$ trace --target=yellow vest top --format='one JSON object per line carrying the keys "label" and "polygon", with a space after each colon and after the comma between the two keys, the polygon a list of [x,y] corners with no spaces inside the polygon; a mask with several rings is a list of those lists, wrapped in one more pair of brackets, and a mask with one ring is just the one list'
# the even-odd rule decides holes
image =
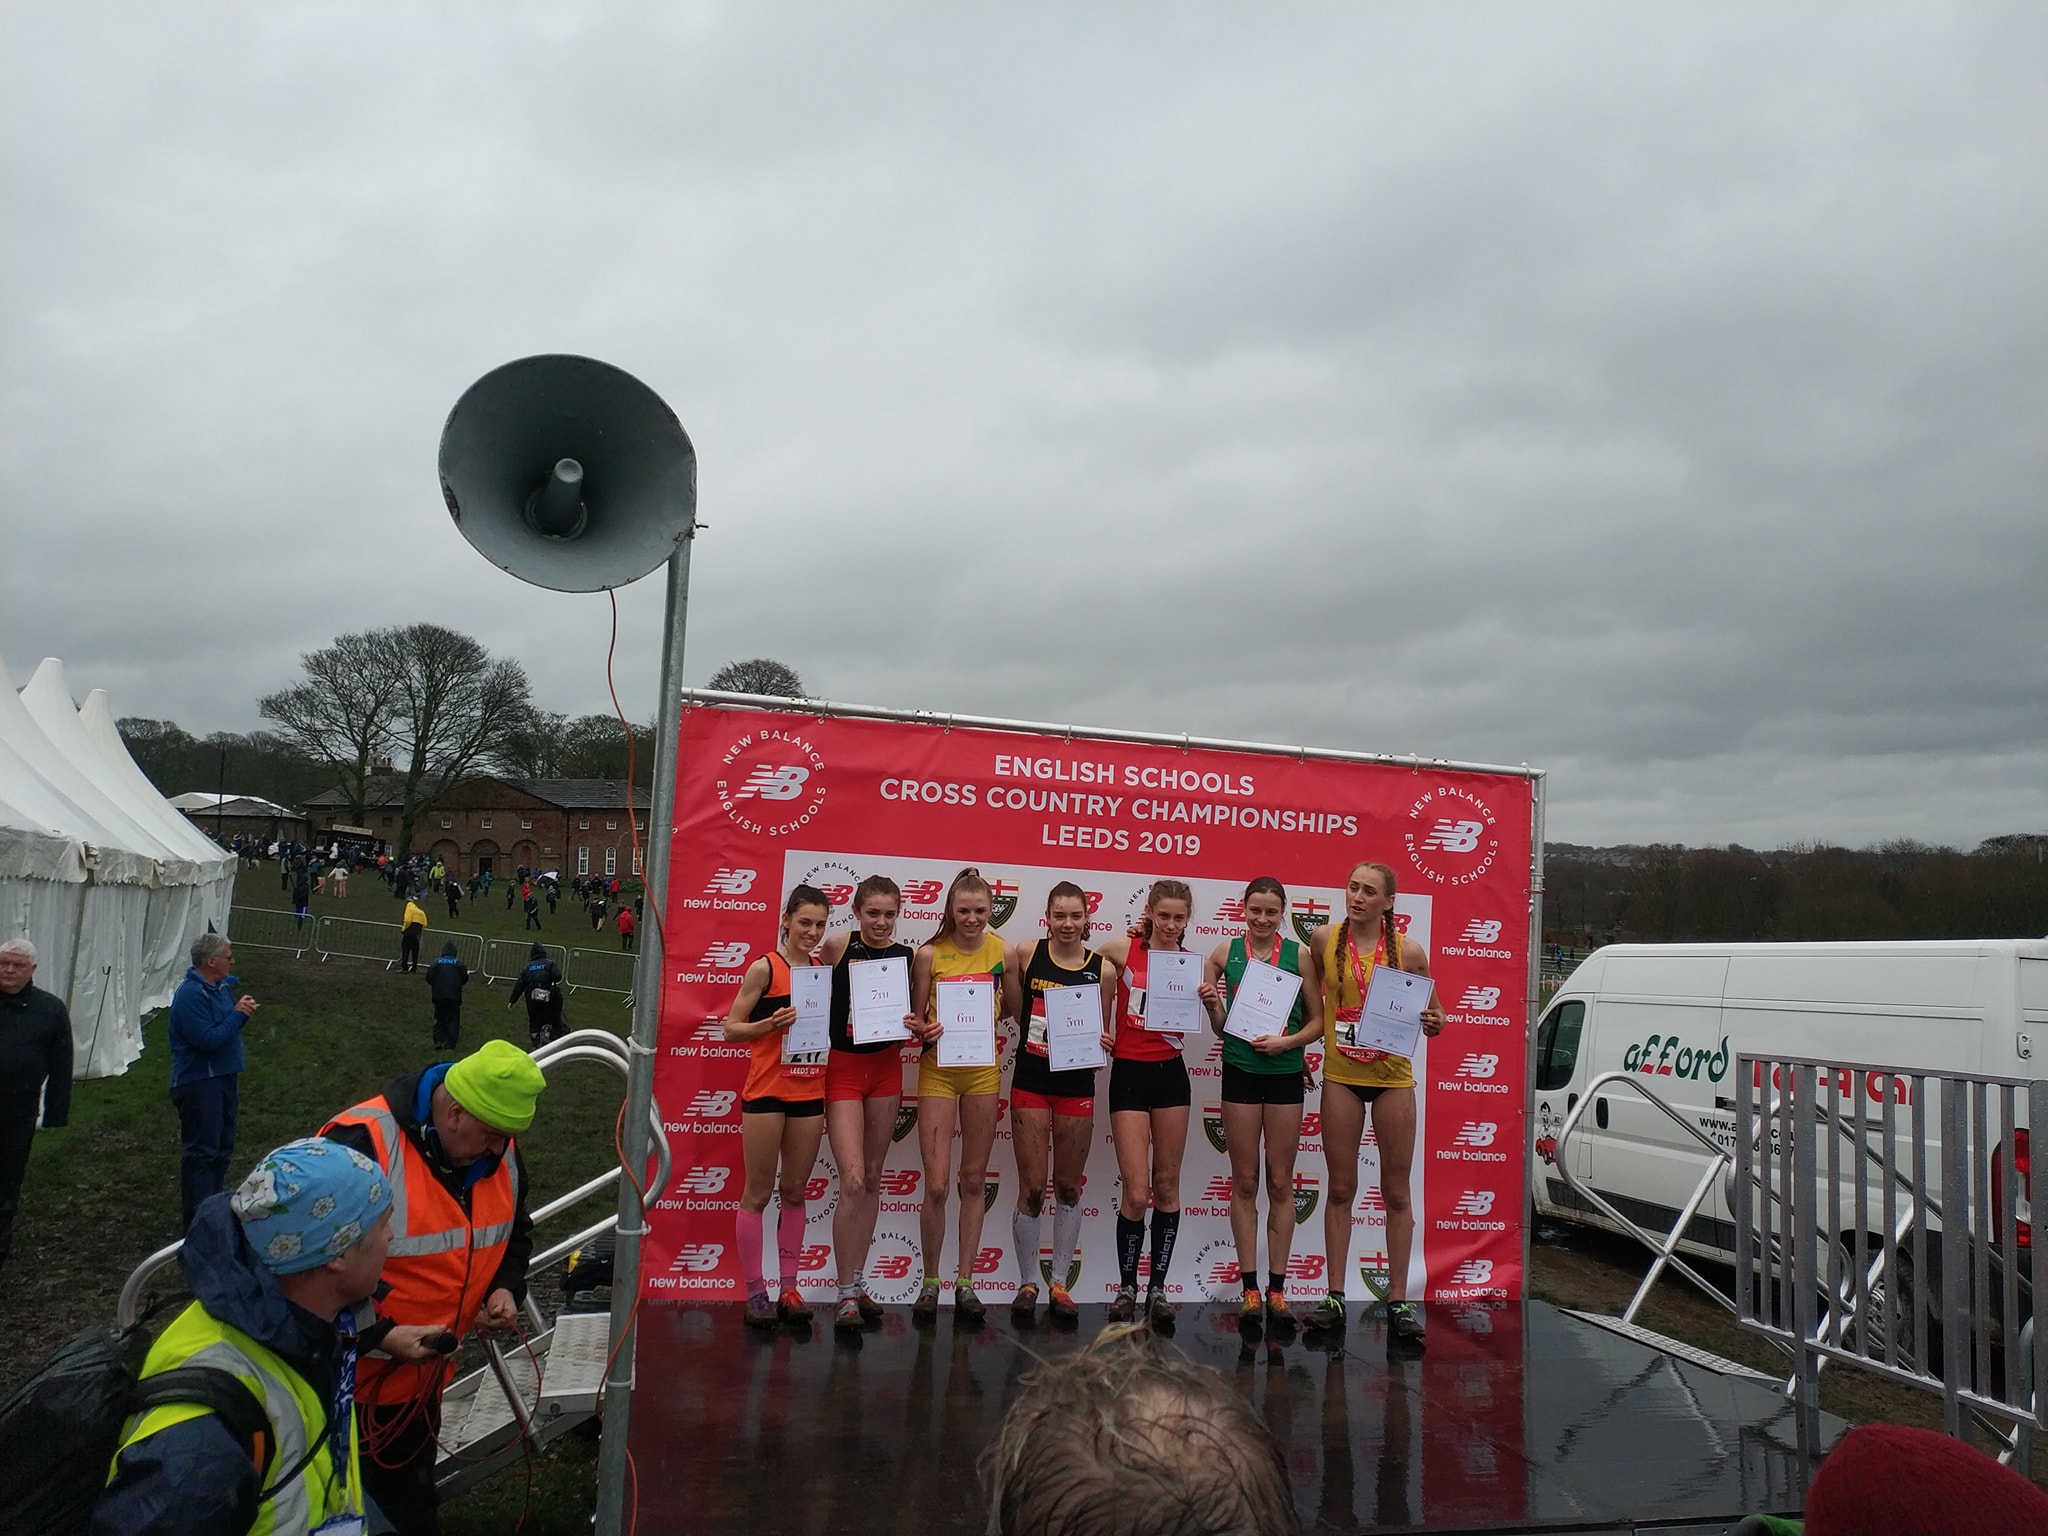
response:
{"label": "yellow vest top", "polygon": [[[189,1305],[155,1342],[143,1363],[142,1378],[185,1365],[209,1366],[228,1371],[243,1381],[264,1405],[276,1443],[258,1511],[249,1536],[304,1536],[330,1519],[364,1510],[355,1416],[350,1415],[348,1464],[344,1476],[336,1477],[331,1437],[322,1435],[320,1450],[294,1478],[271,1495],[272,1482],[297,1466],[309,1448],[309,1437],[320,1433],[329,1411],[312,1386],[278,1355],[238,1329],[216,1321],[196,1302]],[[209,1411],[196,1405],[168,1404],[130,1420],[116,1454],[166,1428],[201,1416]],[[112,1482],[116,1468],[110,1464],[108,1482]]]}
{"label": "yellow vest top", "polygon": [[[1328,938],[1318,941],[1323,971],[1325,1075],[1328,1080],[1361,1087],[1403,1087],[1414,1085],[1412,1060],[1376,1051],[1359,1051],[1338,1045],[1339,1010],[1350,1010],[1354,1018],[1362,1006],[1363,994],[1360,978],[1353,971],[1344,939],[1349,923],[1341,919],[1327,927]],[[1387,935],[1391,945],[1382,962],[1398,968],[1401,951],[1401,935],[1396,931]],[[1371,955],[1359,954],[1364,970],[1363,986],[1368,986],[1376,962]]]}

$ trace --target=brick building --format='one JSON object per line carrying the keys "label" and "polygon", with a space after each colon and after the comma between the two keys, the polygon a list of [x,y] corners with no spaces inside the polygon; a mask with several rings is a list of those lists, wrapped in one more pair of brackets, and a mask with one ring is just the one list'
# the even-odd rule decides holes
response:
{"label": "brick building", "polygon": [[[518,868],[559,870],[565,879],[576,874],[616,875],[627,880],[639,876],[625,781],[601,779],[514,780],[482,775],[460,783],[421,813],[414,825],[414,852],[431,853],[463,879],[487,869],[502,877]],[[388,846],[394,846],[403,822],[396,780],[373,780],[363,823]],[[323,831],[349,823],[349,808],[338,790],[311,797],[306,806],[315,843]],[[644,853],[651,794],[645,787],[632,795]]]}

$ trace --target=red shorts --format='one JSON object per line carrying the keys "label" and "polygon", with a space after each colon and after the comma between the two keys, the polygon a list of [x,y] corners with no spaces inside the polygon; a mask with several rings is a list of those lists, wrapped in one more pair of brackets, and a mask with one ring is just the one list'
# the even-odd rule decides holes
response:
{"label": "red shorts", "polygon": [[1011,1097],[1012,1109],[1050,1110],[1055,1115],[1088,1119],[1093,1117],[1093,1096],[1056,1096],[1042,1094],[1029,1089],[1013,1087]]}
{"label": "red shorts", "polygon": [[828,1102],[899,1098],[902,1092],[902,1055],[900,1047],[868,1053],[834,1050],[828,1056],[825,1083],[825,1098]]}

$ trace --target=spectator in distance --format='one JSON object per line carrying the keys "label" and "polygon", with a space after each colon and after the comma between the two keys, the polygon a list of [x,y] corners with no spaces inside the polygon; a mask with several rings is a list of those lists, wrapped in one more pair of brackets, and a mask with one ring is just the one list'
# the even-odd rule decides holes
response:
{"label": "spectator in distance", "polygon": [[436,1050],[453,1049],[459,1041],[463,992],[470,977],[468,969],[458,956],[455,940],[449,939],[443,943],[440,955],[428,968],[428,985],[434,1015],[432,1044]]}
{"label": "spectator in distance", "polygon": [[226,937],[210,931],[192,942],[191,966],[171,1001],[168,1031],[171,1050],[170,1096],[178,1112],[181,1129],[180,1189],[182,1225],[189,1228],[203,1199],[221,1191],[233,1154],[237,1131],[240,1074],[245,1066],[242,1030],[259,1005],[252,996],[233,997],[231,988],[240,980],[229,973],[234,955]]}
{"label": "spectator in distance", "polygon": [[408,898],[402,914],[400,970],[405,973],[416,972],[418,968],[421,940],[428,921],[424,909],[415,901]]}
{"label": "spectator in distance", "polygon": [[40,1112],[44,1128],[55,1129],[66,1126],[72,1085],[73,1043],[68,1012],[62,1000],[32,984],[37,954],[31,942],[18,936],[0,943],[0,1264],[4,1264],[10,1248],[12,1226]]}
{"label": "spectator in distance", "polygon": [[634,947],[636,919],[631,907],[622,906],[617,914],[616,920],[622,951],[631,951]]}
{"label": "spectator in distance", "polygon": [[1193,1363],[1173,1347],[1130,1329],[1111,1327],[1089,1348],[1032,1370],[980,1462],[991,1536],[1296,1536],[1300,1529],[1283,1449],[1259,1414],[1216,1370]]}
{"label": "spectator in distance", "polygon": [[525,997],[527,1005],[531,1046],[537,1048],[563,1034],[563,974],[542,943],[531,944],[529,961],[515,982],[508,1000],[508,1010]]}

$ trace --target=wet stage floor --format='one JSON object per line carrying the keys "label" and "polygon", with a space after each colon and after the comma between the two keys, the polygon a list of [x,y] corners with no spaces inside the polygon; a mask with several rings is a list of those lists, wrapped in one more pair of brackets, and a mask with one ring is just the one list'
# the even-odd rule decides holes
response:
{"label": "wet stage floor", "polygon": [[[1214,1366],[1257,1406],[1286,1449],[1300,1514],[1307,1531],[1581,1529],[1654,1522],[1679,1529],[1719,1530],[1745,1512],[1796,1513],[1805,1488],[1790,1407],[1766,1385],[1661,1354],[1539,1302],[1431,1306],[1428,1351],[1390,1355],[1383,1326],[1354,1303],[1352,1324],[1333,1346],[1303,1335],[1246,1337],[1231,1306],[1185,1307],[1172,1339],[1194,1359]],[[835,1337],[824,1309],[812,1330],[750,1334],[735,1304],[648,1303],[640,1313],[639,1372],[630,1430],[641,1533],[981,1532],[985,1520],[974,1464],[1034,1360],[1081,1348],[1103,1328],[1102,1307],[1084,1308],[1079,1327],[1013,1325],[1007,1308],[993,1305],[984,1324],[914,1326],[902,1308],[852,1342]],[[1845,1426],[1828,1417],[1823,1434],[1830,1445]]]}

